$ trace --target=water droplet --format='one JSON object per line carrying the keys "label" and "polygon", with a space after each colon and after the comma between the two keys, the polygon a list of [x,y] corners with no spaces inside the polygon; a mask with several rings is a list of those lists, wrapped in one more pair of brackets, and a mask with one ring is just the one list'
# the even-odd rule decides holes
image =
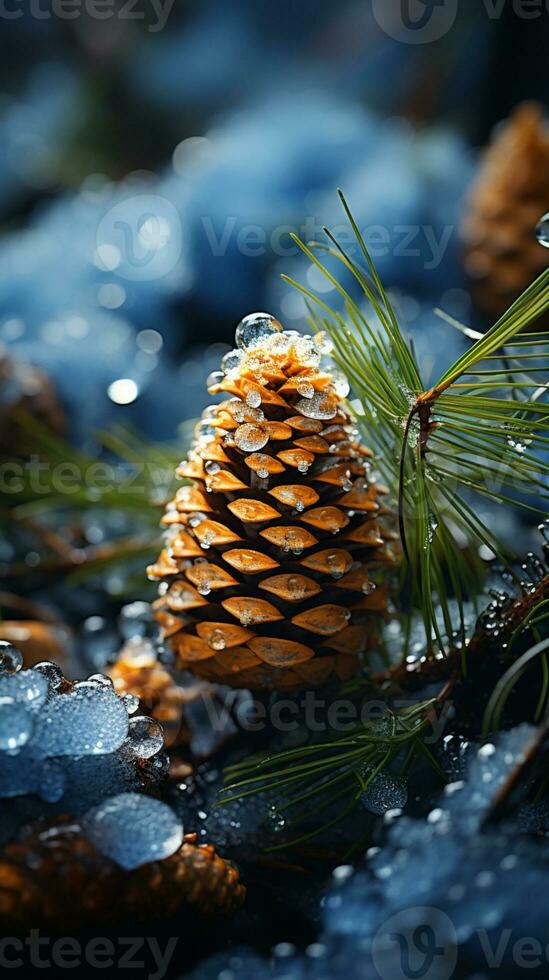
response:
{"label": "water droplet", "polygon": [[536,237],[539,243],[549,249],[549,213],[546,213],[539,221],[536,227]]}
{"label": "water droplet", "polygon": [[218,629],[214,629],[210,634],[207,641],[209,646],[213,649],[217,651],[223,651],[226,647],[226,641],[224,635],[222,631]]}
{"label": "water droplet", "polygon": [[252,390],[247,393],[245,400],[248,407],[253,409],[258,408],[261,404],[261,395],[259,391],[255,390]]}
{"label": "water droplet", "polygon": [[286,827],[287,821],[283,814],[279,812],[277,808],[274,805],[270,806],[265,818],[265,824],[268,830],[273,833],[281,833]]}
{"label": "water droplet", "polygon": [[142,716],[130,719],[128,733],[128,737],[124,745],[134,753],[139,758],[147,759],[157,754],[163,747],[164,742],[163,731],[160,725],[154,719]]}
{"label": "water droplet", "polygon": [[399,778],[382,769],[372,780],[360,797],[362,805],[370,812],[376,815],[383,815],[389,810],[403,808],[408,798],[408,792],[406,784]]}
{"label": "water droplet", "polygon": [[196,512],[189,516],[188,521],[189,526],[193,528],[197,526],[207,519],[205,514],[201,512]]}
{"label": "water droplet", "polygon": [[346,375],[341,371],[335,371],[332,375],[332,383],[338,396],[345,399],[350,393],[350,386]]}
{"label": "water droplet", "polygon": [[133,694],[129,693],[122,696],[122,701],[127,711],[128,715],[132,715],[138,710],[140,702],[139,697]]}
{"label": "water droplet", "polygon": [[16,673],[22,669],[23,665],[23,656],[19,650],[12,644],[6,641],[0,641],[0,671],[8,673]]}
{"label": "water droplet", "polygon": [[86,814],[82,821],[83,830],[86,837],[97,850],[128,871],[151,862],[161,860],[171,856],[179,849],[183,840],[183,826],[170,807],[158,800],[138,793],[124,793],[109,799]]}
{"label": "water droplet", "polygon": [[253,313],[243,318],[237,326],[235,334],[235,341],[238,348],[245,350],[255,347],[264,338],[282,331],[282,325],[271,315],[267,313]]}
{"label": "water droplet", "polygon": [[242,352],[238,350],[233,350],[224,355],[221,362],[221,369],[226,374],[236,369],[240,366],[243,356]]}
{"label": "water droplet", "polygon": [[296,410],[306,417],[321,420],[326,420],[334,418],[337,413],[337,403],[334,396],[324,393],[316,393],[311,399],[301,399],[296,403]]}
{"label": "water droplet", "polygon": [[311,383],[306,381],[303,381],[297,384],[297,392],[303,397],[307,399],[313,398],[315,391],[314,387]]}
{"label": "water droplet", "polygon": [[36,664],[33,669],[43,675],[46,679],[50,688],[55,689],[61,685],[63,681],[63,673],[59,666],[52,662],[41,662]]}
{"label": "water droplet", "polygon": [[249,423],[245,423],[236,430],[234,437],[235,445],[241,450],[245,452],[255,452],[262,449],[268,443],[268,434],[266,428],[259,424]]}
{"label": "water droplet", "polygon": [[332,353],[334,346],[333,341],[328,333],[324,331],[320,331],[314,335],[313,340],[316,347],[319,352],[326,355]]}
{"label": "water droplet", "polygon": [[215,371],[210,373],[207,379],[206,384],[208,389],[209,389],[219,384],[224,380],[224,376],[223,372],[219,371]]}
{"label": "water droplet", "polygon": [[218,473],[221,468],[219,463],[212,461],[207,461],[205,464],[205,471],[210,475],[214,475]]}

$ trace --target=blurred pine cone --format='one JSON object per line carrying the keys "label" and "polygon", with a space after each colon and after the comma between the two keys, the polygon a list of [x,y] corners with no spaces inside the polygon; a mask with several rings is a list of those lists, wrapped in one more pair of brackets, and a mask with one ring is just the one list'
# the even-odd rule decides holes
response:
{"label": "blurred pine cone", "polygon": [[41,424],[59,434],[65,431],[65,417],[59,403],[54,385],[46,374],[33,366],[11,358],[0,344],[0,443],[2,447],[2,454],[13,456],[17,451],[17,446],[20,439],[20,432],[16,416],[17,411],[23,411]]}
{"label": "blurred pine cone", "polygon": [[470,194],[461,230],[464,247],[465,268],[472,284],[474,297],[479,309],[493,320],[498,319],[515,299],[549,265],[549,252],[536,240],[535,229],[542,215],[549,210],[549,129],[541,108],[534,103],[525,103],[517,108],[510,118],[496,130],[492,143],[486,150]]}
{"label": "blurred pine cone", "polygon": [[196,911],[200,916],[207,917],[217,914],[233,914],[245,900],[245,889],[234,866],[220,858],[212,845],[196,845],[196,834],[185,835],[183,844],[173,856],[127,871],[95,850],[83,836],[78,824],[66,818],[49,825],[45,823],[33,827],[18,841],[7,844],[0,854],[0,917],[4,929],[28,930],[30,926],[64,931],[67,927],[80,928],[98,924],[112,924],[128,918],[149,919],[174,915],[183,909]]}
{"label": "blurred pine cone", "polygon": [[327,341],[283,332],[280,324],[267,314],[253,314],[237,327],[239,349],[225,356],[221,371],[209,378],[210,392],[233,396],[205,410],[188,457],[178,469],[178,475],[195,482],[181,489],[167,508],[163,520],[168,529],[166,547],[148,573],[163,584],[154,610],[180,666],[208,679],[233,686],[262,690],[310,687],[351,676],[374,628],[375,614],[387,610],[387,589],[375,586],[369,573],[394,559],[386,544],[394,535],[384,525],[383,493],[388,492],[368,477],[369,450],[360,445],[353,421],[343,401],[349,389],[345,378],[320,367],[320,349]]}
{"label": "blurred pine cone", "polygon": [[118,695],[130,694],[140,699],[142,710],[162,724],[166,746],[180,745],[189,741],[190,733],[185,721],[184,708],[199,692],[179,686],[173,676],[158,660],[151,645],[145,640],[140,638],[135,641],[129,641],[121,650],[116,661],[108,672]]}

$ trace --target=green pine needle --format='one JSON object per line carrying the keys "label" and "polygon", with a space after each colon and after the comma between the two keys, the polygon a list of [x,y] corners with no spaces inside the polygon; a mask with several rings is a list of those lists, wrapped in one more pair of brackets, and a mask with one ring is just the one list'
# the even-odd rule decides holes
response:
{"label": "green pine needle", "polygon": [[[429,648],[445,652],[453,631],[464,635],[463,601],[477,594],[482,585],[484,565],[476,556],[480,542],[508,567],[513,558],[491,530],[481,522],[470,499],[475,494],[505,504],[510,503],[545,518],[549,502],[548,465],[537,453],[549,444],[549,411],[546,382],[549,333],[527,331],[549,307],[549,269],[543,273],[484,336],[460,327],[477,341],[428,389],[423,385],[419,366],[398,325],[397,319],[343,193],[339,195],[364,261],[358,265],[326,229],[328,244],[304,243],[295,237],[296,243],[344,300],[345,314],[333,309],[311,290],[283,276],[305,296],[313,329],[327,331],[333,339],[335,360],[348,377],[361,406],[360,424],[377,453],[379,470],[397,493],[399,530],[414,602],[422,612]],[[327,253],[352,274],[364,293],[364,306],[353,299],[317,255]],[[460,621],[452,626],[448,601],[448,579],[461,612]],[[436,609],[440,607],[448,638],[444,638],[437,623]],[[516,500],[515,489],[527,490],[530,502]],[[468,562],[462,561],[463,535],[470,546]],[[531,358],[541,359],[532,369]]]}

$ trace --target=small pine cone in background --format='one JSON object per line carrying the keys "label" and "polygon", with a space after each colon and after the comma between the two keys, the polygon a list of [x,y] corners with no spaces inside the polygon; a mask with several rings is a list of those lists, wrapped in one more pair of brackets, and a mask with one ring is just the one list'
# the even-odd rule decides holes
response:
{"label": "small pine cone in background", "polygon": [[162,724],[166,746],[180,746],[189,741],[190,734],[185,721],[184,706],[200,694],[198,689],[180,687],[166,667],[159,662],[152,647],[146,640],[139,639],[125,644],[108,673],[119,696],[130,694],[139,699],[142,709],[151,717]]}
{"label": "small pine cone in background", "polygon": [[65,416],[58,400],[54,384],[46,374],[33,366],[11,358],[0,344],[0,444],[2,455],[9,456],[17,455],[21,434],[16,416],[16,412],[22,411],[60,436],[65,431],[66,423]]}
{"label": "small pine cone in background", "polygon": [[535,231],[540,219],[549,209],[549,127],[540,107],[526,102],[517,108],[509,120],[496,130],[492,144],[486,150],[468,200],[461,230],[464,248],[464,265],[471,282],[475,301],[481,311],[493,320],[499,318],[516,298],[549,265],[549,251],[537,241]]}
{"label": "small pine cone in background", "polygon": [[387,524],[383,496],[387,491],[369,475],[370,451],[358,442],[358,434],[344,400],[350,389],[345,378],[330,367],[321,367],[321,353],[329,351],[329,339],[323,334],[314,339],[284,330],[268,313],[247,316],[236,330],[238,349],[224,356],[221,370],[209,378],[209,392],[226,396],[222,402],[205,410],[187,460],[178,468],[178,476],[194,481],[181,489],[167,508],[162,522],[168,528],[165,548],[147,574],[161,583],[154,611],[180,666],[215,682],[258,690],[293,690],[351,677],[374,629],[377,615],[387,611],[387,588],[375,585],[370,574],[395,559],[386,543],[395,537]]}
{"label": "small pine cone in background", "polygon": [[61,819],[52,824],[41,824],[32,828],[18,841],[7,844],[0,853],[0,918],[4,929],[27,931],[29,927],[56,930],[113,924],[129,918],[144,920],[175,915],[181,911],[194,910],[199,916],[230,915],[240,907],[245,897],[245,890],[233,865],[219,857],[212,845],[196,845],[196,834],[186,835],[180,848],[170,857],[127,871],[95,850],[82,834],[78,824],[68,819]]}

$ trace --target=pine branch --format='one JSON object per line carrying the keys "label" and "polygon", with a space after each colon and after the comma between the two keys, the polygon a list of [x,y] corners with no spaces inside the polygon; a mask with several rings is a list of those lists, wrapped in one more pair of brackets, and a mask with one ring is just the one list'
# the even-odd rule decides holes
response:
{"label": "pine branch", "polygon": [[[462,609],[462,600],[475,596],[482,587],[484,567],[480,561],[460,562],[461,545],[451,530],[453,526],[465,534],[472,555],[481,540],[502,563],[510,564],[514,557],[498,540],[490,528],[482,524],[465,497],[471,493],[546,516],[549,500],[548,465],[538,454],[549,442],[548,386],[537,377],[547,373],[549,334],[527,330],[549,307],[549,269],[536,280],[485,335],[475,335],[475,342],[430,388],[423,388],[419,366],[406,342],[349,207],[340,192],[341,201],[355,235],[364,265],[356,263],[326,228],[328,246],[294,240],[344,300],[344,316],[309,289],[287,278],[306,297],[314,329],[328,331],[334,342],[334,358],[347,375],[363,410],[359,420],[377,451],[383,475],[396,492],[399,531],[408,572],[408,586],[423,616],[429,649],[433,656],[436,648],[447,654],[449,646],[437,623],[436,609],[440,607],[445,624],[450,624],[447,578]],[[339,262],[360,287],[370,311],[368,315],[318,257],[319,250]],[[515,498],[517,485],[529,493],[530,501]],[[465,629],[462,614],[455,628],[463,634]],[[536,380],[532,376],[531,358],[541,359],[534,369]],[[463,328],[469,337],[476,333]]]}

